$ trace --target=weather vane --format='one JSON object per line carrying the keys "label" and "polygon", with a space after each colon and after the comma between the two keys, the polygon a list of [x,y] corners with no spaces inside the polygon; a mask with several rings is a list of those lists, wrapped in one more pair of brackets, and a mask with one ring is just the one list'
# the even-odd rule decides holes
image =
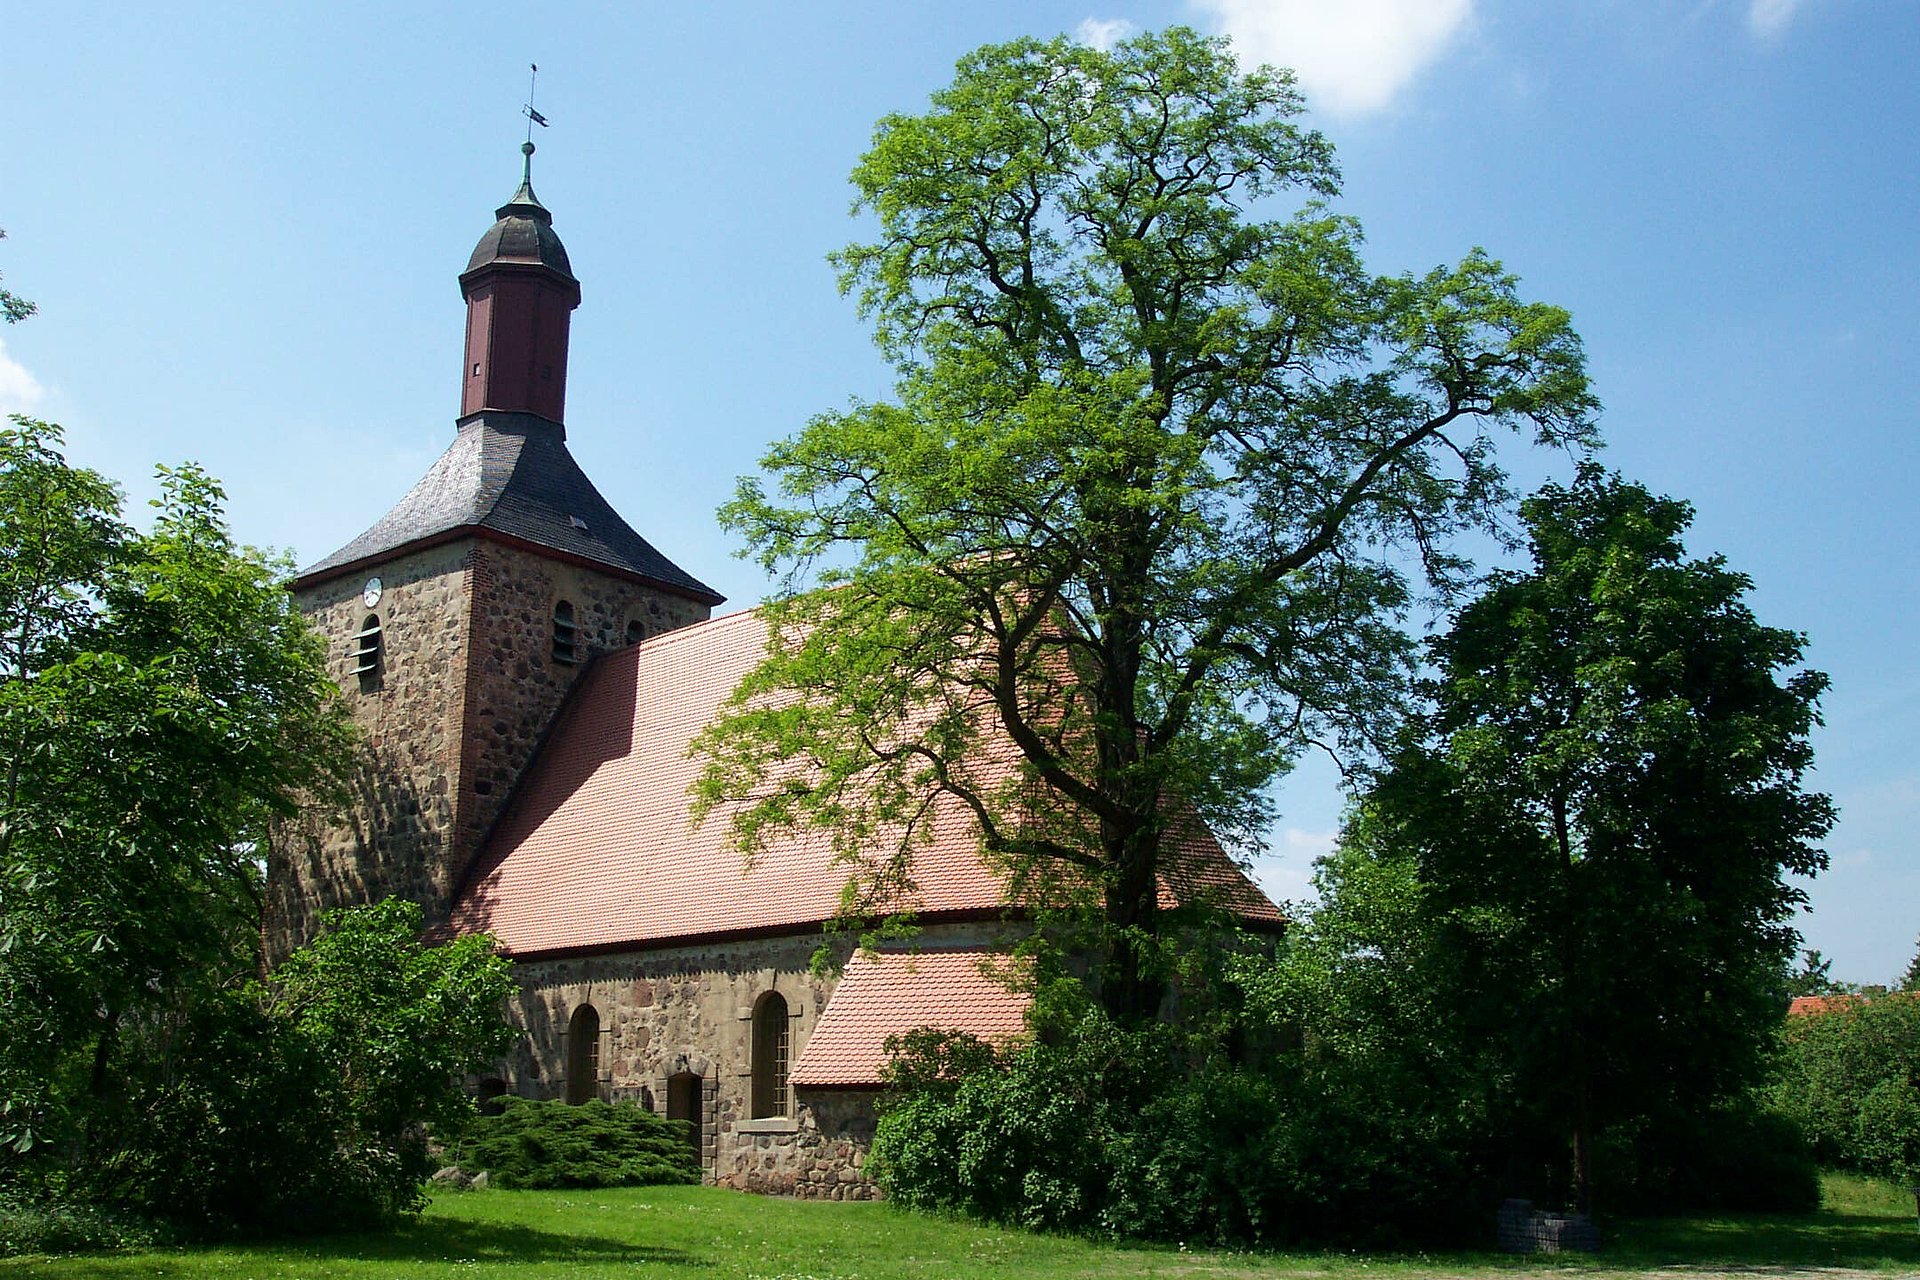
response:
{"label": "weather vane", "polygon": [[536,124],[542,127],[548,127],[550,122],[533,106],[535,85],[537,81],[538,64],[530,64],[529,99],[523,107],[523,113],[529,120],[526,143],[531,144],[532,128]]}

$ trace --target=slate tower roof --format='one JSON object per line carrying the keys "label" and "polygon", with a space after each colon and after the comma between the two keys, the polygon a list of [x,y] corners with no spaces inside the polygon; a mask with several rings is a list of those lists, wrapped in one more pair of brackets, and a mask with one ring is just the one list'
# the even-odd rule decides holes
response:
{"label": "slate tower roof", "polygon": [[496,540],[558,553],[560,558],[608,570],[666,588],[706,604],[719,604],[723,597],[669,560],[634,530],[606,501],[567,450],[563,428],[531,414],[484,411],[459,421],[457,437],[432,467],[392,509],[352,542],[301,571],[295,585],[304,587],[398,553],[467,536],[491,536]]}

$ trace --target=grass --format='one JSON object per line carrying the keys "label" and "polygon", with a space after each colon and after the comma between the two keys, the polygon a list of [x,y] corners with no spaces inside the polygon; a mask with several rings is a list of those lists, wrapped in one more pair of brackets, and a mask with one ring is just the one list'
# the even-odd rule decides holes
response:
{"label": "grass", "polygon": [[1637,1220],[1614,1225],[1599,1258],[1520,1259],[1464,1254],[1431,1257],[1324,1254],[1259,1254],[1122,1247],[986,1227],[912,1214],[881,1204],[822,1204],[768,1199],[705,1188],[655,1187],[577,1193],[493,1191],[441,1197],[419,1221],[392,1232],[267,1245],[196,1248],[109,1255],[0,1260],[0,1278],[31,1275],[56,1280],[112,1280],[121,1276],[213,1280],[342,1277],[585,1280],[590,1277],[782,1280],[984,1280],[1003,1277],[1082,1277],[1495,1276],[1551,1272],[1572,1277],[1778,1275],[1816,1268],[1823,1275],[1920,1271],[1920,1246],[1911,1197],[1887,1185],[1836,1175],[1826,1182],[1826,1203],[1816,1215]]}

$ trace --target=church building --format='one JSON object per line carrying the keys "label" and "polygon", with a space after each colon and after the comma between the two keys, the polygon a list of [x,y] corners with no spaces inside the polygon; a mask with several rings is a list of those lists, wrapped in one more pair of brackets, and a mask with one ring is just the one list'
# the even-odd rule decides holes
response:
{"label": "church building", "polygon": [[[482,1094],[630,1100],[690,1122],[709,1182],[839,1200],[877,1194],[861,1172],[888,1035],[931,1024],[1002,1040],[1020,1031],[1025,999],[991,976],[991,956],[1016,935],[1003,876],[982,860],[970,819],[955,806],[938,811],[933,837],[912,866],[919,939],[909,948],[850,956],[837,974],[815,974],[809,965],[849,875],[822,835],[798,830],[749,862],[729,844],[724,817],[693,824],[688,789],[701,767],[688,745],[766,650],[767,626],[752,610],[714,617],[722,598],[633,529],[604,499],[568,452],[565,407],[569,322],[583,295],[567,254],[526,171],[459,276],[467,317],[456,437],[432,468],[373,526],[295,577],[296,603],[327,642],[329,666],[365,736],[344,812],[311,816],[271,850],[266,935],[275,957],[310,937],[323,910],[400,895],[422,904],[429,926],[446,933],[489,932],[515,964],[521,1045],[482,1086]],[[1279,912],[1202,831],[1182,851],[1250,924],[1278,926]]]}

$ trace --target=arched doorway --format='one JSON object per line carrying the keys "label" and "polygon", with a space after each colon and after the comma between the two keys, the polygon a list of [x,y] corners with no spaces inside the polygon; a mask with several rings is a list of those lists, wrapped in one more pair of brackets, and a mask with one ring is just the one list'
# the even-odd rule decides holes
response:
{"label": "arched doorway", "polygon": [[577,1105],[598,1097],[600,1020],[597,1010],[591,1004],[582,1004],[573,1014],[569,1022],[566,1062],[565,1096],[568,1103]]}
{"label": "arched doorway", "polygon": [[509,1092],[506,1082],[498,1077],[489,1077],[481,1080],[476,1091],[479,1114],[490,1116],[501,1114],[504,1109],[503,1100]]}
{"label": "arched doorway", "polygon": [[690,1125],[690,1141],[697,1159],[701,1154],[703,1147],[703,1080],[701,1076],[690,1071],[683,1071],[669,1077],[667,1084],[667,1115],[669,1119],[686,1120]]}

